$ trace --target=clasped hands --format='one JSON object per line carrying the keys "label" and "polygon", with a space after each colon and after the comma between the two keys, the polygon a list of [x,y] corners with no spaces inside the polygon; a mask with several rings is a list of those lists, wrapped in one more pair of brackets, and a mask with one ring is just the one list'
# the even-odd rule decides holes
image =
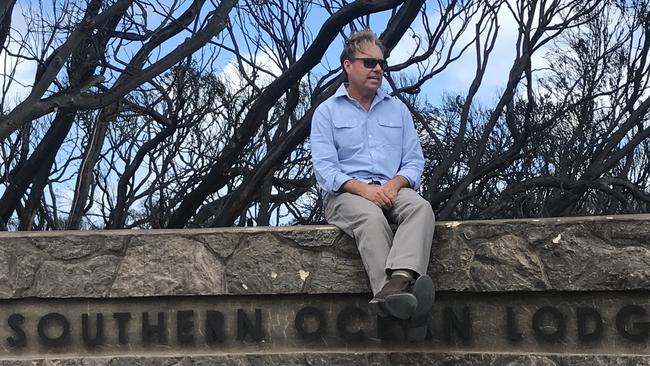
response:
{"label": "clasped hands", "polygon": [[379,207],[383,209],[391,208],[395,203],[400,187],[392,181],[389,181],[385,184],[381,185],[377,185],[367,184],[362,192],[361,196],[369,200],[375,204]]}

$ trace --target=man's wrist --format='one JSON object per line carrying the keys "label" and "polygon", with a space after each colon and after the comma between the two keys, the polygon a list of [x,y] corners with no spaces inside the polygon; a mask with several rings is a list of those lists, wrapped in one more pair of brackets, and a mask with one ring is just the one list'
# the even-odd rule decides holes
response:
{"label": "man's wrist", "polygon": [[400,175],[398,175],[393,178],[387,182],[389,184],[394,188],[398,190],[405,187],[409,187],[410,183],[407,178],[404,177]]}
{"label": "man's wrist", "polygon": [[364,190],[366,188],[366,184],[362,182],[355,179],[349,179],[341,185],[341,187],[338,191],[351,193],[356,195],[363,196]]}

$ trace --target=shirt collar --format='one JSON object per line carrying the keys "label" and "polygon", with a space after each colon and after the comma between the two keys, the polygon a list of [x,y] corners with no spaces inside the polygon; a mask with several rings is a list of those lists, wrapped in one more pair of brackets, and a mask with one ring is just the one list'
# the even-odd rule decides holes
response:
{"label": "shirt collar", "polygon": [[[347,96],[348,98],[352,99],[347,92],[346,83],[342,83],[339,87],[334,94],[334,97],[338,98],[339,97]],[[381,89],[379,89],[378,88],[376,97],[383,100],[384,99],[389,99],[390,95],[385,92]]]}

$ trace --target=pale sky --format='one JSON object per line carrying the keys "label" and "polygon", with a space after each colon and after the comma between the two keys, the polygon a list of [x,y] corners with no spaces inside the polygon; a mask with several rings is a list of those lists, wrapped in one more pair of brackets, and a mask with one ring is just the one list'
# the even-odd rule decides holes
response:
{"label": "pale sky", "polygon": [[[500,89],[504,86],[507,79],[507,74],[515,53],[514,46],[516,39],[516,26],[509,12],[502,12],[500,18],[500,28],[496,46],[489,63],[489,69],[485,76],[477,99],[484,103],[491,103]],[[431,102],[438,103],[443,93],[466,93],[474,74],[476,61],[474,48],[470,47],[462,58],[450,64],[447,69],[426,83],[422,91]],[[14,83],[9,91],[5,108],[15,104],[17,100],[23,100],[30,88],[22,87],[18,84],[31,85],[36,69],[36,63],[22,60],[18,66],[15,77],[19,83]],[[411,53],[416,43],[408,32],[393,51],[389,60],[389,64],[395,64],[404,61]],[[315,69],[316,74],[322,74],[317,70],[324,70],[325,65],[338,66],[338,55],[340,54],[342,41],[339,37],[329,48],[320,66]],[[22,34],[25,30],[25,20],[22,13],[21,6],[25,6],[30,1],[19,1],[18,5],[13,14],[12,25],[12,35]],[[371,25],[378,34],[384,28],[389,12],[374,15],[371,19]],[[258,55],[258,61],[270,66],[271,71],[277,74],[280,70],[272,65],[268,56],[264,55]],[[223,62],[225,66],[223,72],[234,77],[238,72],[236,67],[230,62]],[[16,59],[4,53],[0,56],[5,66],[11,65]],[[471,25],[459,44],[470,39],[473,35],[473,27]],[[431,25],[435,26],[436,15],[433,10],[429,8]],[[416,33],[422,32],[422,27],[418,20],[413,26]],[[11,41],[9,49],[13,52],[17,51],[17,44]],[[544,55],[540,54],[536,55],[536,60],[541,61]],[[165,47],[171,49],[176,45],[168,43]],[[406,74],[415,74],[411,70],[406,70]],[[229,57],[228,53],[224,52],[222,57]],[[311,33],[316,33],[317,29],[313,29]]]}

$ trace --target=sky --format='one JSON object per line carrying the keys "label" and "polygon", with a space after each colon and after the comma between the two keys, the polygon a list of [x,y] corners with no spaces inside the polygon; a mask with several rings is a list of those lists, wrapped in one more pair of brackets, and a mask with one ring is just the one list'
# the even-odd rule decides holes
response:
{"label": "sky", "polygon": [[[485,76],[478,95],[478,100],[488,103],[494,99],[498,92],[505,84],[509,67],[513,59],[515,51],[514,46],[516,39],[516,24],[508,12],[502,11],[499,17],[500,27],[496,45]],[[476,64],[474,47],[470,47],[459,60],[450,64],[444,71],[428,82],[422,90],[423,95],[430,101],[434,103],[440,102],[443,95],[447,93],[465,93],[473,77]],[[28,92],[35,73],[36,63],[22,60],[19,65],[15,77],[18,82],[13,84],[7,95],[6,109],[20,100],[24,99]],[[410,30],[396,46],[388,60],[390,64],[402,63],[410,55],[416,43]],[[12,26],[14,35],[24,34],[25,28],[25,19],[23,12],[31,2],[27,0],[19,0],[17,8],[13,13]],[[317,69],[324,70],[329,66],[338,66],[338,56],[341,50],[342,40],[340,36],[328,49],[326,55]],[[371,28],[378,33],[382,32],[390,12],[384,12],[371,16]],[[234,78],[238,72],[234,64],[227,59],[231,56],[224,51],[219,62],[224,66],[222,72]],[[316,34],[320,23],[325,20],[324,16],[316,14],[309,20],[312,34]],[[429,5],[428,13],[431,25],[434,26],[438,16],[435,9]],[[17,60],[4,52],[0,57],[6,67]],[[184,37],[179,37],[165,44],[164,49],[173,49]],[[417,34],[423,32],[421,23],[419,19],[413,25],[413,33]],[[271,64],[269,58],[262,54],[258,59],[262,63]],[[466,41],[473,35],[470,27],[469,31],[460,39]],[[13,42],[9,46],[12,52],[18,52],[17,44]],[[415,71],[407,69],[403,74],[410,75],[415,75]],[[149,18],[150,28],[156,22],[150,14]],[[279,74],[280,68],[270,66],[272,71]]]}

